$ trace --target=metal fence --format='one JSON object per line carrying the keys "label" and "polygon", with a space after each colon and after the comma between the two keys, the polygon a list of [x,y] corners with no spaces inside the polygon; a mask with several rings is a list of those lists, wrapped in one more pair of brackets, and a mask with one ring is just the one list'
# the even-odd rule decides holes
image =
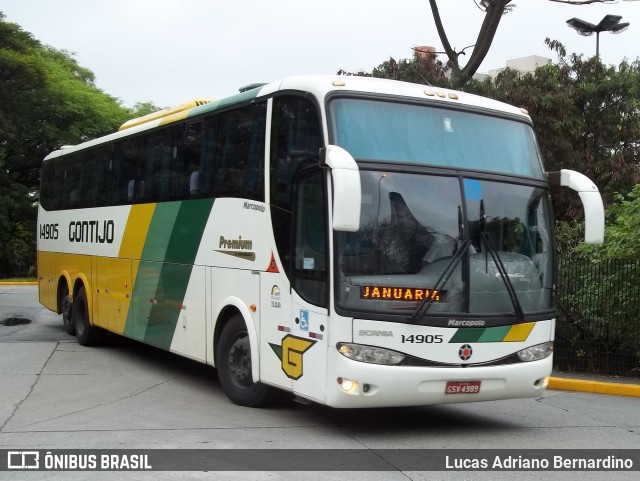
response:
{"label": "metal fence", "polygon": [[612,375],[640,377],[640,260],[616,260],[597,263],[568,256],[560,256],[558,270],[557,301],[558,312],[554,358],[555,369],[559,371],[592,373]]}

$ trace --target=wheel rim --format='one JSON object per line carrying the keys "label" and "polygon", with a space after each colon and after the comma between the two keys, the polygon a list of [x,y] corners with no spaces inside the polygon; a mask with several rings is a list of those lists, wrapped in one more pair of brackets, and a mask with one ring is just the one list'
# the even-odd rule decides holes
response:
{"label": "wheel rim", "polygon": [[249,339],[246,333],[240,333],[233,343],[229,351],[228,360],[228,366],[231,380],[237,387],[244,388],[250,387],[253,383],[252,376],[251,361],[250,344]]}

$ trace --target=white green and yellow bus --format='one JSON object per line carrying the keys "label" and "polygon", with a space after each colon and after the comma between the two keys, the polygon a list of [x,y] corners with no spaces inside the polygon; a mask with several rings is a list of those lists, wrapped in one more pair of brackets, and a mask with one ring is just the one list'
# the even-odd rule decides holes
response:
{"label": "white green and yellow bus", "polygon": [[237,95],[217,101],[195,102],[126,123],[117,133],[52,152],[43,162],[38,228],[39,293],[41,304],[62,315],[65,328],[84,346],[99,343],[109,331],[215,366],[223,391],[237,405],[263,405],[277,389],[302,399],[341,408],[422,405],[540,396],[551,372],[555,319],[554,292],[554,251],[550,185],[564,185],[578,191],[585,207],[586,241],[601,242],[604,226],[602,201],[597,188],[585,177],[568,169],[550,175],[544,171],[529,115],[521,109],[465,93],[393,81],[354,77],[301,76],[243,89]]}

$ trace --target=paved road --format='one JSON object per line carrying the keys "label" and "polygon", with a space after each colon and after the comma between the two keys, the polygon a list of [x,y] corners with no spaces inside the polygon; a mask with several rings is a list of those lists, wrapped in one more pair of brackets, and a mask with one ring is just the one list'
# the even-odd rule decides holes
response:
{"label": "paved road", "polygon": [[[0,449],[153,449],[157,448],[202,449],[232,448],[403,449],[592,449],[640,449],[640,399],[564,391],[549,391],[539,400],[518,400],[403,409],[337,410],[315,405],[303,406],[289,401],[268,409],[250,409],[232,405],[220,390],[214,369],[125,339],[112,338],[106,346],[86,349],[65,333],[60,318],[38,306],[35,286],[0,286],[0,319],[31,320],[28,324],[0,325]],[[0,472],[0,479],[330,479],[402,480],[451,479],[513,479],[515,473],[441,472],[336,472],[106,473],[20,473]],[[579,473],[526,473],[517,473],[518,479],[576,479]],[[606,479],[637,479],[637,473],[607,473]],[[580,473],[580,480],[603,479],[603,473]]]}

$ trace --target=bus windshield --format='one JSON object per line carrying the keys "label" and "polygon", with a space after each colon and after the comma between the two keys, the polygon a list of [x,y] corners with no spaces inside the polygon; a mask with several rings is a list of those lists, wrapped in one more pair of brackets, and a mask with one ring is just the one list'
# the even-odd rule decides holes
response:
{"label": "bus windshield", "polygon": [[458,314],[522,316],[552,309],[553,273],[550,218],[547,191],[539,187],[465,178],[404,173],[361,170],[362,196],[361,222],[359,232],[342,232],[338,234],[338,306],[346,310],[412,315],[421,307],[424,314]]}
{"label": "bus windshield", "polygon": [[333,142],[350,152],[355,159],[462,168],[543,179],[543,171],[532,128],[527,123],[457,110],[437,108],[431,106],[353,98],[337,98],[330,102]]}

